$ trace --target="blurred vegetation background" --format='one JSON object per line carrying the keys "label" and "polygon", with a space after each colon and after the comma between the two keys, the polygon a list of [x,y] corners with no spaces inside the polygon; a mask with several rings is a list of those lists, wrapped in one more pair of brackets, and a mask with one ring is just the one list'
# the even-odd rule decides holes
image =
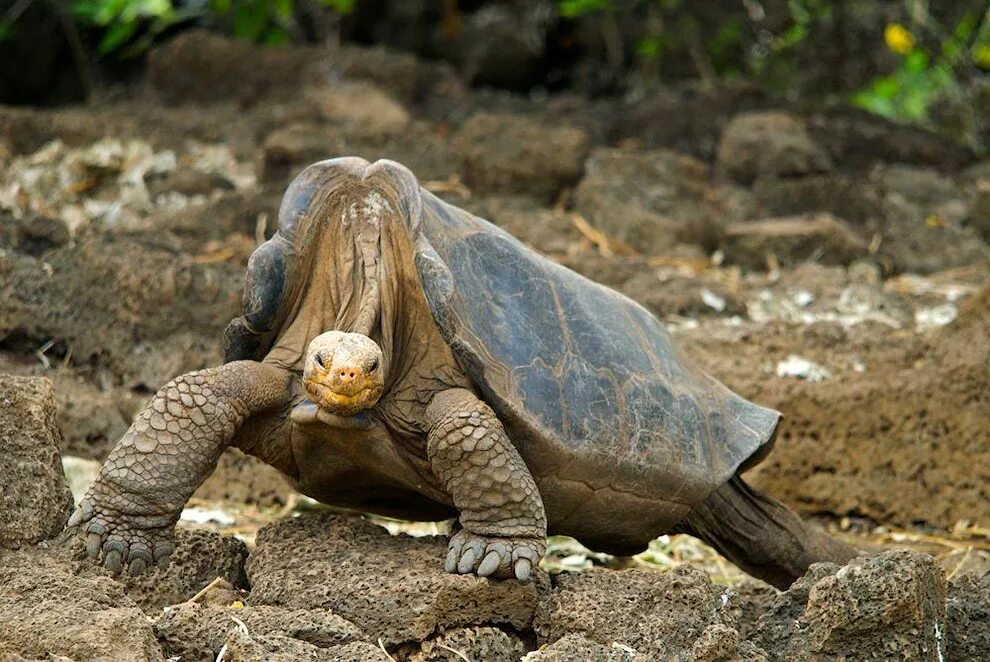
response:
{"label": "blurred vegetation background", "polygon": [[294,44],[355,42],[377,44],[451,62],[473,84],[518,90],[570,90],[590,96],[643,93],[676,80],[697,79],[709,87],[737,80],[752,81],[784,97],[826,102],[846,101],[878,115],[947,132],[976,150],[985,150],[976,127],[990,108],[990,1],[743,0],[696,2],[669,0],[0,0],[0,102],[43,105],[84,100],[96,83],[127,81],[140,75],[144,55],[155,45],[182,30],[202,27],[273,47]]}

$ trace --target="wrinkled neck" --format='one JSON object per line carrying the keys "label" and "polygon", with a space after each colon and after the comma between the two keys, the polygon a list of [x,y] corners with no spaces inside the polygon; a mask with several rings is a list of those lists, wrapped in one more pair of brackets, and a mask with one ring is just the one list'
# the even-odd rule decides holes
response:
{"label": "wrinkled neck", "polygon": [[333,330],[361,333],[373,339],[383,348],[387,376],[393,352],[401,293],[396,281],[401,281],[411,259],[406,248],[402,248],[406,234],[393,204],[376,191],[365,188],[348,191],[325,200],[311,211],[314,215],[308,236],[303,240],[286,322],[267,360],[300,372],[304,366],[306,349],[310,341],[323,332]]}
{"label": "wrinkled neck", "polygon": [[[349,300],[357,300],[357,312],[351,328],[337,328],[340,330],[361,333],[370,337],[374,333],[376,325],[380,320],[382,303],[381,289],[382,271],[386,261],[383,257],[382,227],[391,211],[390,207],[381,195],[374,191],[370,191],[362,198],[352,203],[342,215],[341,224],[343,230],[351,229],[352,248],[355,271],[351,286],[362,291]],[[342,247],[349,242],[341,241]]]}

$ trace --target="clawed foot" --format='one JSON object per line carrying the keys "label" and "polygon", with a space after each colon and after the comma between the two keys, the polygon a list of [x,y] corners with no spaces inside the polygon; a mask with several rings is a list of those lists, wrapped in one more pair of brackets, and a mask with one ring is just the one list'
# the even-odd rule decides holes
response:
{"label": "clawed foot", "polygon": [[175,518],[154,513],[154,509],[137,503],[138,499],[129,495],[116,494],[104,484],[99,482],[93,485],[67,523],[68,528],[77,528],[84,537],[87,554],[94,559],[102,558],[102,564],[116,574],[126,568],[131,575],[137,575],[154,565],[165,567],[174,548],[172,540]]}
{"label": "clawed foot", "polygon": [[545,550],[545,539],[512,537],[505,538],[482,536],[462,530],[451,536],[444,569],[451,573],[467,574],[474,573],[481,577],[509,578],[513,576],[521,582],[526,582],[530,578],[533,568],[537,566]]}

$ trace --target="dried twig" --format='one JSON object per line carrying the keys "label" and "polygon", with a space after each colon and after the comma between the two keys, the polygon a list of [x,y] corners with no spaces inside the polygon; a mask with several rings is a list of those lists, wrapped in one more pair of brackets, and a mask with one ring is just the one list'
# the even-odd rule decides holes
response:
{"label": "dried twig", "polygon": [[603,233],[595,228],[582,216],[575,212],[570,215],[571,220],[576,229],[587,239],[594,245],[603,256],[610,257],[613,255],[608,237]]}
{"label": "dried twig", "polygon": [[442,643],[436,642],[435,645],[454,654],[466,662],[473,662],[464,653]]}
{"label": "dried twig", "polygon": [[237,256],[239,253],[237,249],[232,247],[226,247],[206,253],[200,254],[193,257],[193,261],[198,264],[212,264],[226,261]]}
{"label": "dried twig", "polygon": [[623,241],[608,235],[594,227],[580,214],[572,211],[569,216],[574,226],[582,236],[594,245],[603,256],[609,257],[619,255],[630,257],[635,257],[641,255],[639,251]]}
{"label": "dried twig", "polygon": [[422,184],[423,188],[433,193],[453,193],[461,196],[465,198],[472,198],[472,193],[469,188],[465,185],[457,174],[450,174],[446,180],[435,180],[427,181]]}
{"label": "dried twig", "polygon": [[198,592],[192,597],[181,604],[188,604],[195,603],[220,583],[226,581],[223,577],[218,576]]}
{"label": "dried twig", "polygon": [[972,545],[966,548],[966,549],[962,559],[958,562],[954,569],[946,577],[947,582],[954,578],[969,558],[970,558],[973,549]]}
{"label": "dried twig", "polygon": [[275,514],[275,519],[281,519],[287,516],[293,512],[299,503],[300,497],[299,493],[291,492],[288,497],[284,506]]}
{"label": "dried twig", "polygon": [[394,661],[392,662],[397,662],[394,657],[391,656],[386,649],[383,642],[383,640],[380,636],[377,641],[379,647],[383,653],[388,659]]}

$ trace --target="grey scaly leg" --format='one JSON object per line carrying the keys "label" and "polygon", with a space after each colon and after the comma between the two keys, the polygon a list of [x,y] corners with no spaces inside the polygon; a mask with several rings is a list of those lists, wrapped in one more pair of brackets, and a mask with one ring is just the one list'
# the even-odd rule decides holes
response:
{"label": "grey scaly leg", "polygon": [[434,396],[427,410],[429,424],[428,453],[432,467],[459,511],[462,528],[450,540],[445,566],[447,571],[464,574],[474,572],[481,576],[515,577],[525,582],[545,551],[547,523],[543,503],[534,479],[491,408],[469,391],[462,389],[449,389]]}
{"label": "grey scaly leg", "polygon": [[213,471],[221,453],[229,444],[236,430],[247,417],[283,406],[289,399],[290,372],[253,361],[237,361],[215,368],[188,373],[173,380],[159,390],[151,402],[138,416],[111,452],[96,479],[68,522],[69,527],[79,527],[84,534],[89,555],[96,558],[102,554],[104,565],[116,572],[125,567],[135,574],[154,564],[163,564],[173,549],[172,538],[173,528],[187,500]]}
{"label": "grey scaly leg", "polygon": [[805,573],[811,564],[825,561],[844,564],[859,554],[856,549],[830,536],[824,531],[806,522],[783,504],[750,486],[737,474],[717,489],[676,527],[676,532],[687,533],[709,544],[747,573],[783,590]]}

